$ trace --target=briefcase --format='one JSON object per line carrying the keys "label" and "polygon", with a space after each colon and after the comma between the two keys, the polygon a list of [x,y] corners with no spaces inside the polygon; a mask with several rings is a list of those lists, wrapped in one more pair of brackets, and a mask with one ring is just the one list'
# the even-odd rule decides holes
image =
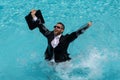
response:
{"label": "briefcase", "polygon": [[39,24],[39,21],[42,25],[43,24],[45,23],[44,19],[40,10],[37,10],[36,14],[35,14],[38,19],[36,20],[38,21],[34,21],[31,15],[31,11],[27,16],[26,14],[25,19],[27,23],[30,30],[32,30],[36,28]]}

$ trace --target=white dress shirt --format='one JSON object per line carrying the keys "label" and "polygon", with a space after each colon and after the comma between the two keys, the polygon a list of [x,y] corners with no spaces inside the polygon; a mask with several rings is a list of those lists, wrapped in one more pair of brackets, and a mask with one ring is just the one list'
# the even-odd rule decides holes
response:
{"label": "white dress shirt", "polygon": [[[61,34],[59,35],[54,37],[54,38],[51,42],[52,47],[54,48],[59,44],[59,40],[61,36]],[[53,52],[53,56],[51,60],[49,61],[53,63],[55,62],[54,59],[54,54]]]}
{"label": "white dress shirt", "polygon": [[54,37],[54,38],[51,42],[52,47],[54,48],[59,44],[59,40],[61,36],[61,34],[59,35]]}

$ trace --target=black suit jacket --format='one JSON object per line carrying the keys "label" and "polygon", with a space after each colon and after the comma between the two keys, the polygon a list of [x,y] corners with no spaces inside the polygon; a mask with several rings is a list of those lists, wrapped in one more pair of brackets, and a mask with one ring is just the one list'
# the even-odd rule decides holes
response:
{"label": "black suit jacket", "polygon": [[54,53],[54,56],[55,62],[61,62],[72,59],[69,57],[69,53],[67,51],[68,47],[70,43],[71,42],[77,38],[79,34],[82,34],[84,30],[85,31],[88,27],[87,23],[86,25],[83,25],[85,26],[81,28],[83,29],[78,29],[78,30],[73,32],[70,34],[62,35],[59,40],[59,45],[58,43],[57,47],[53,48],[51,44],[51,42],[54,38],[54,32],[53,31],[49,31],[43,24],[39,24],[38,27],[41,33],[47,38],[48,44],[47,48],[45,52],[45,59],[47,60],[51,60],[53,56]]}

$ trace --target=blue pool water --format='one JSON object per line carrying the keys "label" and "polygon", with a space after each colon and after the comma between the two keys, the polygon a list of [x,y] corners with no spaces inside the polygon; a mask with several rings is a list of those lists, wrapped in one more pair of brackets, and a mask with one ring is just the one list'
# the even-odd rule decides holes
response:
{"label": "blue pool water", "polygon": [[[120,41],[119,43],[120,37],[120,1],[118,0],[91,0],[93,1],[85,0],[49,0],[0,0],[0,80],[120,80]],[[47,44],[46,40],[43,36],[43,35],[39,33],[38,29],[36,29],[32,31],[29,30],[24,18],[24,16],[28,14],[31,9],[41,9],[42,12],[45,19],[47,28],[51,30],[53,29],[53,27],[56,23],[60,21],[64,23],[66,27],[64,34],[69,33],[76,30],[82,25],[87,22],[91,20],[93,21],[93,24],[91,28],[87,30],[84,34],[80,36],[72,43],[71,44],[68,50],[70,52],[72,59],[70,62],[63,63],[56,65],[51,66],[44,61],[44,52],[46,48]]]}

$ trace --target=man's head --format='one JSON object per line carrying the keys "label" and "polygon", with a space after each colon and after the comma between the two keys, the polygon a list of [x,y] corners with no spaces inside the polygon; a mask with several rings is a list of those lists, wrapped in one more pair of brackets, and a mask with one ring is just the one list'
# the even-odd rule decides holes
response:
{"label": "man's head", "polygon": [[65,28],[64,24],[60,22],[58,22],[54,27],[54,34],[57,35],[62,34]]}

